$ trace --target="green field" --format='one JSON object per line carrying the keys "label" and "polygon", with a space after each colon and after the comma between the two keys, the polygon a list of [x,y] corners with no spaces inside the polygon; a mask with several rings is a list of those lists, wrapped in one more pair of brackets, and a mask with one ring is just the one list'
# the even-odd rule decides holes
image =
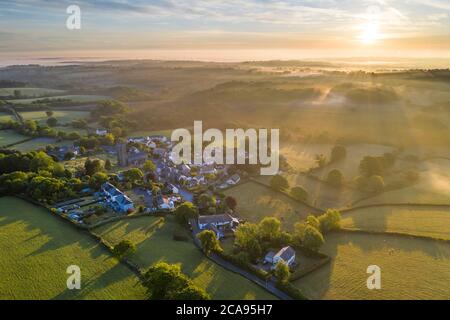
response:
{"label": "green field", "polygon": [[273,299],[274,297],[259,286],[240,276],[224,269],[207,259],[193,243],[192,240],[186,241],[176,241],[172,239],[174,228],[180,227],[173,222],[171,217],[164,218],[148,217],[126,220],[97,228],[93,231],[100,235],[109,243],[114,244],[123,239],[128,239],[137,244],[137,253],[131,258],[142,267],[147,268],[156,262],[163,260],[172,263],[181,263],[183,272],[190,276],[197,285],[207,290],[214,299]]}
{"label": "green field", "polygon": [[[95,102],[108,99],[110,98],[106,96],[92,95],[61,95],[57,96],[53,96],[48,98],[53,100],[60,99],[67,99],[72,101],[70,102],[78,103],[82,103]],[[39,98],[15,99],[16,100],[6,100],[9,102],[17,104],[30,104],[36,101],[41,100],[46,98],[42,97],[41,97]]]}
{"label": "green field", "polygon": [[0,146],[5,146],[11,144],[27,139],[28,137],[22,135],[12,130],[0,130]]}
{"label": "green field", "polygon": [[14,120],[14,118],[11,114],[3,112],[0,112],[0,123],[3,122],[8,122],[6,121]]}
{"label": "green field", "polygon": [[62,90],[53,89],[45,88],[36,88],[22,87],[18,87],[16,88],[0,88],[0,97],[9,96],[14,95],[14,91],[16,90],[20,90],[22,96],[33,97],[43,97],[51,95],[63,94],[66,91]]}
{"label": "green field", "polygon": [[72,143],[68,141],[64,141],[58,142],[56,139],[52,138],[37,138],[30,140],[13,146],[8,149],[10,149],[19,150],[17,151],[24,152],[28,152],[33,151],[39,149],[45,149],[46,145],[57,146],[61,146],[70,144]]}
{"label": "green field", "polygon": [[416,235],[445,239],[450,239],[450,206],[447,208],[425,207],[382,207],[361,209],[343,214],[342,224],[343,228],[362,230],[381,232],[392,232]]}
{"label": "green field", "polygon": [[[331,263],[294,282],[309,298],[319,299],[450,299],[450,245],[446,243],[403,237],[380,235],[342,234],[332,234],[327,237],[326,242],[321,251],[333,257]],[[378,265],[381,269],[381,290],[368,290],[366,284],[368,276],[366,272],[368,265]]]}
{"label": "green field", "polygon": [[[74,120],[78,119],[82,119],[88,117],[89,112],[83,111],[53,111],[53,115],[58,121],[61,124],[69,123]],[[27,111],[25,112],[20,112],[21,116],[26,120],[33,120],[45,125],[45,122],[48,118],[45,111]]]}
{"label": "green field", "polygon": [[237,201],[237,207],[236,211],[238,217],[246,219],[253,222],[258,222],[265,217],[270,216],[277,217],[282,223],[284,228],[290,230],[296,222],[303,220],[311,211],[310,209],[298,202],[279,192],[274,191],[267,187],[253,182],[248,182],[229,189],[224,192],[227,196],[233,196]]}
{"label": "green field", "polygon": [[450,204],[450,160],[440,159],[430,160],[421,162],[420,179],[418,183],[406,188],[385,192],[378,196],[359,202],[358,205],[368,204],[389,203],[413,203]]}
{"label": "green field", "polygon": [[[145,299],[145,291],[138,279],[129,269],[110,256],[109,252],[86,234],[79,231],[74,227],[54,216],[46,210],[13,197],[0,198],[0,299]],[[68,276],[65,271],[69,265],[78,265],[81,269],[81,290],[67,290],[66,283]]]}

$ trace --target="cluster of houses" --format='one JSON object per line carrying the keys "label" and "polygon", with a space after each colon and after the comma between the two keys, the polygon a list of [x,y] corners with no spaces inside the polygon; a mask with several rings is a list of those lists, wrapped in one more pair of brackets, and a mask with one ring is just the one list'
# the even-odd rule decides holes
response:
{"label": "cluster of houses", "polygon": [[130,198],[109,182],[105,182],[101,187],[102,194],[105,198],[105,203],[115,211],[121,213],[126,213],[130,211],[134,210],[134,203]]}

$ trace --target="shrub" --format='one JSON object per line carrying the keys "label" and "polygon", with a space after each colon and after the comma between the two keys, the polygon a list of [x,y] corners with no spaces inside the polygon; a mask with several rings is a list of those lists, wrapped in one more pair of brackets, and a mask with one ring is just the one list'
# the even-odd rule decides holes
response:
{"label": "shrub", "polygon": [[112,250],[113,255],[120,259],[124,257],[128,256],[136,252],[136,247],[134,243],[133,243],[129,240],[123,240],[116,245],[115,245],[113,249]]}
{"label": "shrub", "polygon": [[343,182],[343,177],[342,172],[336,169],[332,169],[328,174],[326,179],[329,184],[337,187],[341,186]]}
{"label": "shrub", "polygon": [[292,188],[290,192],[292,197],[293,197],[298,200],[304,202],[306,202],[308,198],[308,192],[303,188],[299,186]]}

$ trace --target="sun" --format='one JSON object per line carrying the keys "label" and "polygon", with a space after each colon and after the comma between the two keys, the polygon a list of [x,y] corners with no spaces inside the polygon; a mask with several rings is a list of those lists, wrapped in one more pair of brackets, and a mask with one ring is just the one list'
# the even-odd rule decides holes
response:
{"label": "sun", "polygon": [[363,31],[359,38],[365,44],[372,44],[376,42],[379,38],[378,24],[374,23],[368,23],[362,27]]}

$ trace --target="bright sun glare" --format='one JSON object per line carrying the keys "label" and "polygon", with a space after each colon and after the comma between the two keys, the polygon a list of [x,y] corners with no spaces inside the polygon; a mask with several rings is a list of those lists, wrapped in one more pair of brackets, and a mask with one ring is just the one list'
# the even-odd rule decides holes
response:
{"label": "bright sun glare", "polygon": [[361,41],[365,44],[372,44],[379,38],[378,25],[374,23],[367,23],[369,24],[363,26],[363,32],[360,37]]}

